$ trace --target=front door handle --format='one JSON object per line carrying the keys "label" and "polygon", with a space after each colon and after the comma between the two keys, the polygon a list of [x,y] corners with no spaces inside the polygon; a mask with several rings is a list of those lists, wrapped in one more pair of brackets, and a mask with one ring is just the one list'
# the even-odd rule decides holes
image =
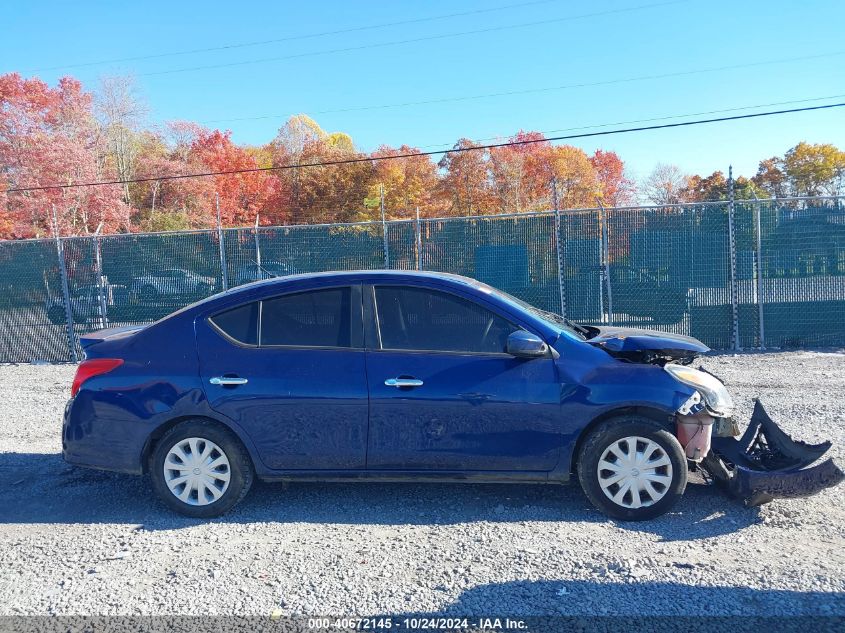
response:
{"label": "front door handle", "polygon": [[248,383],[248,379],[239,377],[230,377],[224,376],[222,377],[213,377],[209,379],[209,382],[214,385],[229,386],[243,385]]}
{"label": "front door handle", "polygon": [[385,385],[399,388],[418,387],[424,385],[423,381],[418,379],[412,378],[389,378],[384,381]]}

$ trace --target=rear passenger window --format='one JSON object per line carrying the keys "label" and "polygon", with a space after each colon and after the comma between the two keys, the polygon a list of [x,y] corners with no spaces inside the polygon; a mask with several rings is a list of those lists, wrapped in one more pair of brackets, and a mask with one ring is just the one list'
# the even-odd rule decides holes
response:
{"label": "rear passenger window", "polygon": [[210,320],[214,325],[231,338],[240,343],[250,345],[258,345],[258,319],[259,305],[257,301],[221,313],[213,316]]}
{"label": "rear passenger window", "polygon": [[351,289],[346,287],[291,294],[262,302],[260,346],[281,346],[351,347]]}

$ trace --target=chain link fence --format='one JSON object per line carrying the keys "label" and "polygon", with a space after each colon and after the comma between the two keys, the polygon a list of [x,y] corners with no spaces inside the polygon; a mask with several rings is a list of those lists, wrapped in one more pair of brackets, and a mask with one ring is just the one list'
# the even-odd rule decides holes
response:
{"label": "chain link fence", "polygon": [[149,323],[185,305],[219,291],[263,278],[316,271],[391,268],[452,272],[476,278],[538,306],[586,324],[649,328],[694,336],[715,349],[792,348],[845,345],[845,198],[809,198],[709,203],[658,207],[606,208],[488,216],[415,219],[365,223],[262,227],[151,234],[134,234],[0,242],[0,362],[59,362],[80,360],[79,334],[100,328]]}

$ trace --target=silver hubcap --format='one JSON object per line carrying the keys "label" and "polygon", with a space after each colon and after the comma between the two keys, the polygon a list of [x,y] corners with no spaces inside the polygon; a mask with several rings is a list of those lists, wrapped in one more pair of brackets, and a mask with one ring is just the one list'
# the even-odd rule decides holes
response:
{"label": "silver hubcap", "polygon": [[208,505],[218,500],[227,490],[230,480],[230,467],[228,458],[219,446],[204,438],[193,437],[181,440],[172,447],[166,456],[163,467],[165,481],[172,494],[186,504],[198,506]]}
{"label": "silver hubcap", "polygon": [[606,448],[598,462],[597,471],[599,484],[606,496],[619,506],[633,509],[650,506],[658,502],[668,492],[673,473],[671,460],[662,447],[657,443],[649,439],[637,436],[621,438]]}

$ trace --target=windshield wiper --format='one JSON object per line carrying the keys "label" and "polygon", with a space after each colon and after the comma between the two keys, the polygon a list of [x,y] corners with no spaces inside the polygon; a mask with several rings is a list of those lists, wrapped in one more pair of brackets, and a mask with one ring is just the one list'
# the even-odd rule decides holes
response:
{"label": "windshield wiper", "polygon": [[570,326],[573,329],[585,336],[585,338],[588,338],[591,332],[590,332],[589,328],[573,322],[567,319],[563,318],[563,322]]}
{"label": "windshield wiper", "polygon": [[550,311],[543,310],[538,308],[534,308],[539,314],[554,322],[564,325],[587,338],[590,333],[589,329],[585,327],[573,322],[558,314]]}

